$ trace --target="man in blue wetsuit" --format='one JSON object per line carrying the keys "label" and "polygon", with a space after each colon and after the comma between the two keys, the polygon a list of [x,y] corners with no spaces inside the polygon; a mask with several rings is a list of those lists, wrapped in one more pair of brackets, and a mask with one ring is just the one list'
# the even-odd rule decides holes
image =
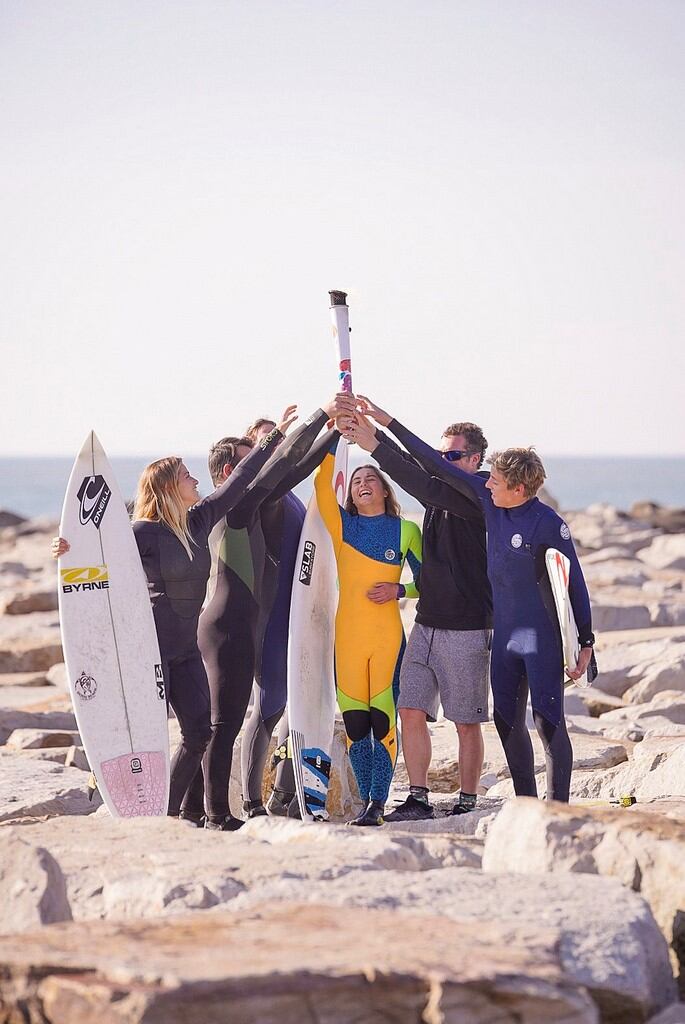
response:
{"label": "man in blue wetsuit", "polygon": [[[479,506],[486,522],[488,573],[493,592],[494,618],[491,670],[495,722],[505,753],[517,795],[537,796],[533,752],[525,720],[529,689],[534,721],[545,750],[548,798],[568,802],[573,754],[563,714],[564,673],[560,631],[545,567],[545,551],[557,547],[571,562],[569,593],[579,631],[581,650],[576,667],[567,674],[575,681],[586,672],[592,658],[593,637],[589,596],[567,524],[548,506],[535,497],[545,478],[543,463],[532,449],[516,448],[492,455],[490,477],[468,473],[392,419],[388,426],[427,472]],[[384,443],[361,415],[346,434],[376,455],[376,448]],[[438,487],[431,500],[439,507],[441,500]]]}

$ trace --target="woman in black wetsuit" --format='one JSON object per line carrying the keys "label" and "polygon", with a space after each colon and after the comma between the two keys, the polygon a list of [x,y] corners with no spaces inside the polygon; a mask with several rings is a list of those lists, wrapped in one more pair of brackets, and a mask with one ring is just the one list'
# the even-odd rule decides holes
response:
{"label": "woman in black wetsuit", "polygon": [[[133,529],[148,584],[157,632],[168,699],[181,725],[181,742],[172,759],[168,815],[178,816],[182,800],[199,767],[211,733],[209,688],[197,641],[197,628],[210,569],[208,538],[212,529],[242,497],[293,421],[295,407],[289,407],[287,419],[265,437],[240,464],[226,482],[204,499],[199,499],[196,482],[180,459],[175,457],[160,460],[146,467],[139,482],[135,505]],[[53,557],[58,557],[69,549],[68,541],[56,537],[52,546]]]}

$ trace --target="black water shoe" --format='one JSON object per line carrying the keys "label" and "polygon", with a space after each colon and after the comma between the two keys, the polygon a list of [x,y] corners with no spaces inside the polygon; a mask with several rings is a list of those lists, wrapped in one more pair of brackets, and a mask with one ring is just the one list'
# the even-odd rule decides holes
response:
{"label": "black water shoe", "polygon": [[208,830],[223,831],[236,831],[246,823],[240,819],[236,818],[229,814],[221,820],[217,822],[206,817],[204,824],[204,828]]}
{"label": "black water shoe", "polygon": [[347,824],[354,826],[380,826],[384,824],[384,804],[378,801],[370,800],[367,806],[362,813]]}
{"label": "black water shoe", "polygon": [[288,793],[275,787],[266,805],[266,811],[269,816],[289,817],[289,807],[291,802],[295,797],[295,793]]}
{"label": "black water shoe", "polygon": [[434,819],[434,810],[432,806],[426,802],[418,799],[412,795],[409,795],[406,800],[402,803],[394,810],[385,816],[385,821],[389,822],[410,821],[429,820]]}

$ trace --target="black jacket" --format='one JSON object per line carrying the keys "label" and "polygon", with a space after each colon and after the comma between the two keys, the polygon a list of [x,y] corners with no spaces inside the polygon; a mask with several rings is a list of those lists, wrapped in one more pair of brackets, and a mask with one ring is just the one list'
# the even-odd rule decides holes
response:
{"label": "black jacket", "polygon": [[[372,454],[382,470],[422,503],[426,509],[423,524],[423,548],[420,597],[417,605],[416,622],[424,626],[453,630],[472,630],[492,627],[492,595],[487,573],[485,524],[482,511],[478,505],[423,469],[411,455],[403,451],[385,434],[379,430],[377,436],[380,442]],[[413,435],[394,419],[389,427],[410,452]]]}

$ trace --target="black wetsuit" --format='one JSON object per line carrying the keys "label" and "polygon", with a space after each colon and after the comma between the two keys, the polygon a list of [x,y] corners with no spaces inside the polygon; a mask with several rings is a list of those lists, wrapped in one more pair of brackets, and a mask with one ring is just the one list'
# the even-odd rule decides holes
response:
{"label": "black wetsuit", "polygon": [[169,815],[178,815],[183,798],[198,769],[211,734],[209,688],[197,640],[198,621],[205,595],[210,569],[208,538],[212,529],[243,496],[283,436],[275,429],[250,454],[223,485],[189,510],[187,522],[193,558],[189,558],[182,544],[163,522],[140,520],[133,523],[134,534],[148,583],[159,644],[168,699],[179,721],[181,732],[181,742],[172,759],[169,804]]}
{"label": "black wetsuit", "polygon": [[[259,791],[270,735],[285,706],[287,639],[287,615],[283,634],[283,601],[277,601],[285,585],[278,569],[281,560],[298,541],[301,521],[293,511],[293,503],[301,504],[286,492],[311,473],[325,455],[330,439],[328,433],[312,448],[313,443],[328,417],[320,409],[301,425],[278,449],[241,500],[216,527],[210,539],[213,562],[209,601],[200,618],[198,640],[210,684],[212,733],[204,765],[204,776],[198,772],[183,804],[183,813],[198,819],[205,806],[211,820],[217,822],[229,816],[228,792],[234,744],[244,720],[253,683],[256,679],[253,733],[246,741],[251,754],[248,775],[259,778]],[[275,602],[279,610],[278,623],[270,622]],[[289,584],[286,603],[289,610]]]}
{"label": "black wetsuit", "polygon": [[421,572],[421,588],[416,613],[416,622],[429,628],[460,631],[492,629],[492,594],[487,572],[486,537],[482,511],[473,501],[423,469],[412,456],[398,447],[394,441],[381,431],[377,431],[377,436],[382,442],[373,452],[373,456],[383,471],[422,503],[425,508],[422,532],[423,542]]}

